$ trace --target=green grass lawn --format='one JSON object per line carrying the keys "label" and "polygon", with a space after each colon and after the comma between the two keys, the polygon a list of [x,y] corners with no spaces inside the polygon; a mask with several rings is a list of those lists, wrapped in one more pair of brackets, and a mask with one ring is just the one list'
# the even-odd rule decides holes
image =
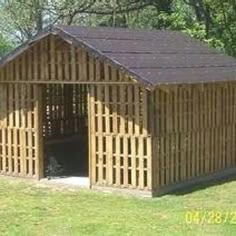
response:
{"label": "green grass lawn", "polygon": [[[154,199],[145,199],[98,192],[86,190],[72,190],[53,187],[43,186],[34,182],[4,178],[0,177],[0,236],[11,235],[21,236],[30,235],[34,236],[73,235],[137,235],[145,236],[156,235],[236,235],[236,212],[236,181],[230,181],[190,193],[174,195],[174,194]],[[199,212],[201,221],[199,224],[198,217],[195,218],[195,223],[186,223],[185,215],[189,211],[194,211]],[[210,217],[211,211],[221,214],[222,222],[218,224]],[[205,214],[206,219],[202,219]]]}

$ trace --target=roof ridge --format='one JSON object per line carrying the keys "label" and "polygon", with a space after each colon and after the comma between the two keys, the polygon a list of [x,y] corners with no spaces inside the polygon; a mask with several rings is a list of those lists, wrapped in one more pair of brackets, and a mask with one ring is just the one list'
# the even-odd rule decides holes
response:
{"label": "roof ridge", "polygon": [[164,32],[162,33],[168,32],[172,33],[171,32],[179,34],[181,34],[180,31],[176,30],[164,29],[147,28],[149,29],[143,28],[135,28],[123,27],[101,26],[93,26],[75,25],[69,25],[57,24],[52,27],[54,28],[59,28],[61,29],[65,27],[66,28],[70,28],[75,27],[73,28],[90,29],[109,29],[114,31],[115,30],[127,30],[129,32],[158,32]]}
{"label": "roof ridge", "polygon": [[[0,66],[4,65],[15,58],[43,38],[52,34],[57,36],[66,42],[75,46],[83,47],[87,50],[95,57],[107,62],[129,74],[133,79],[143,84],[148,88],[152,88],[161,83],[195,83],[202,80],[208,81],[236,80],[236,66],[234,66],[234,58],[223,54],[219,51],[214,49],[210,49],[204,44],[181,32],[166,30],[142,30],[122,28],[101,27],[93,31],[94,27],[89,27],[67,26],[63,28],[63,26],[49,26],[38,34],[11,52],[0,60]],[[117,36],[119,40],[129,38],[133,40],[128,40],[124,43],[114,42],[110,39]],[[150,44],[150,38],[159,36],[154,32],[162,32],[161,40],[154,40]],[[96,37],[104,38],[104,40],[89,40],[88,36],[93,34],[97,35]],[[160,58],[158,61],[149,60],[155,55]],[[164,34],[168,32],[177,32],[178,35],[175,39],[175,34]],[[132,54],[133,59],[125,58],[126,54]],[[125,30],[129,33],[124,35],[120,29]],[[204,59],[203,55],[212,55]],[[171,51],[168,46],[169,42],[171,42]],[[129,67],[125,62],[129,60]],[[139,32],[139,34],[131,34],[134,32]],[[119,57],[119,54],[124,54],[124,56]],[[142,60],[142,55],[147,57]],[[191,69],[191,72],[184,69]],[[105,30],[109,28],[109,33]],[[168,68],[173,71],[168,72]],[[176,52],[172,50],[176,48]],[[197,77],[201,74],[201,78]],[[200,69],[207,68],[204,70]]]}

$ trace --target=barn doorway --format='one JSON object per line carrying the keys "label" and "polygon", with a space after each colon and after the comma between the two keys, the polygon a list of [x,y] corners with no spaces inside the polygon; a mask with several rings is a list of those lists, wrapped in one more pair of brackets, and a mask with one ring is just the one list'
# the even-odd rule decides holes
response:
{"label": "barn doorway", "polygon": [[55,84],[44,85],[43,94],[43,132],[44,154],[44,176],[50,179],[56,178],[77,177],[89,177],[88,138],[88,125],[87,92],[87,85]]}

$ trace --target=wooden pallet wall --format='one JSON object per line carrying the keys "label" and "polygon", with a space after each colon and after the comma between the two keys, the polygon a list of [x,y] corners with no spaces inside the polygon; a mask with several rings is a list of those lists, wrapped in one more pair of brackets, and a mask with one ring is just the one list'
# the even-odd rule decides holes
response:
{"label": "wooden pallet wall", "polygon": [[[90,157],[90,176],[92,185],[108,186],[130,188],[145,190],[151,190],[152,184],[152,150],[151,146],[152,142],[149,124],[148,98],[149,94],[146,89],[134,82],[131,78],[109,64],[100,61],[86,52],[83,48],[75,47],[54,36],[49,36],[39,41],[12,61],[0,69],[0,85],[5,83],[8,88],[15,88],[15,93],[21,93],[20,87],[34,88],[36,92],[30,95],[26,92],[26,97],[22,100],[31,107],[33,102],[42,106],[43,110],[31,112],[28,106],[26,110],[28,114],[33,114],[35,120],[40,113],[44,118],[42,123],[33,123],[41,126],[39,130],[34,127],[28,127],[22,124],[19,128],[21,132],[34,135],[34,142],[41,143],[43,137],[52,138],[70,134],[80,130],[78,119],[82,115],[87,116],[86,110],[88,109]],[[39,151],[38,146],[33,144],[25,145],[26,140],[22,139],[20,144],[9,144],[14,149],[21,148],[21,155],[16,154],[21,166],[26,162],[33,163],[33,172],[29,173],[22,169],[18,171],[22,176],[40,175],[36,172],[42,169],[38,168],[39,155],[31,153]],[[2,158],[10,158],[14,154],[9,155],[5,153],[9,148],[5,138],[1,138],[1,146],[3,151]],[[42,88],[43,93],[41,101],[37,96],[37,85]],[[4,173],[8,171],[10,175],[14,174],[7,169],[8,165],[3,161],[2,168]],[[13,114],[18,112],[17,104],[10,108]],[[4,129],[10,129],[11,125],[4,124]],[[23,113],[19,114],[19,119],[23,119]],[[10,95],[6,95],[7,99],[11,101]],[[29,148],[30,153],[25,154]],[[43,133],[39,135],[40,129]]]}
{"label": "wooden pallet wall", "polygon": [[147,96],[148,92],[139,85],[90,85],[89,104],[90,130],[90,177],[93,185],[97,185],[119,187],[147,190],[151,189],[151,139],[148,119]]}
{"label": "wooden pallet wall", "polygon": [[41,155],[42,136],[40,127],[42,123],[39,114],[42,114],[41,105],[40,101],[42,99],[40,86],[30,85],[16,85],[10,84],[4,85],[0,84],[0,97],[1,95],[0,104],[0,174],[15,176],[31,177],[40,178],[42,175],[42,167],[43,165]]}
{"label": "wooden pallet wall", "polygon": [[77,84],[73,85],[65,84],[50,84],[43,86],[43,106],[44,110],[43,112],[44,116],[43,123],[43,136],[47,139],[62,138],[66,136],[70,136],[76,134],[81,134],[88,133],[87,126],[87,85],[82,84],[82,85]]}
{"label": "wooden pallet wall", "polygon": [[196,85],[168,87],[164,89],[160,88],[155,90],[153,99],[154,101],[154,125],[153,130],[154,134],[153,157],[153,188],[156,189],[173,184],[190,180],[200,176],[206,175],[232,167],[236,167],[236,139],[235,135],[236,129],[236,83],[217,83],[219,84]]}
{"label": "wooden pallet wall", "polygon": [[123,82],[132,82],[130,78],[126,76],[118,76],[119,70],[106,63],[100,61],[92,55],[89,54],[84,48],[71,45],[56,36],[51,35],[41,40],[29,48],[24,52],[0,69],[0,82],[39,83],[95,83],[93,82],[99,83],[112,82],[116,83]]}

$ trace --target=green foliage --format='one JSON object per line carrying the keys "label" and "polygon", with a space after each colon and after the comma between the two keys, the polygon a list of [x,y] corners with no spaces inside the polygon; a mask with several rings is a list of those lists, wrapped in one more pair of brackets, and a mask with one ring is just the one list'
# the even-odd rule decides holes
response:
{"label": "green foliage", "polygon": [[12,49],[13,45],[11,42],[10,42],[0,34],[0,58],[3,56]]}
{"label": "green foliage", "polygon": [[222,41],[223,44],[225,49],[228,54],[236,56],[236,2],[232,0],[212,0],[211,4],[211,8],[213,20],[214,24],[211,31],[211,35]]}
{"label": "green foliage", "polygon": [[0,0],[0,21],[5,23],[0,25],[0,31],[9,38],[13,38],[18,43],[24,41],[47,26],[53,24],[71,24],[95,26],[113,26],[148,29],[164,29],[179,30],[185,32],[195,38],[203,41],[214,47],[221,49],[231,55],[236,56],[236,0],[184,0],[139,0],[80,0],[82,1],[72,0]]}
{"label": "green foliage", "polygon": [[13,37],[17,43],[20,42],[20,43],[32,37],[34,34],[43,29],[46,24],[48,16],[48,12],[46,12],[46,7],[49,1],[41,0],[4,0],[0,7],[0,21],[5,23],[0,25],[0,30],[11,37]]}

